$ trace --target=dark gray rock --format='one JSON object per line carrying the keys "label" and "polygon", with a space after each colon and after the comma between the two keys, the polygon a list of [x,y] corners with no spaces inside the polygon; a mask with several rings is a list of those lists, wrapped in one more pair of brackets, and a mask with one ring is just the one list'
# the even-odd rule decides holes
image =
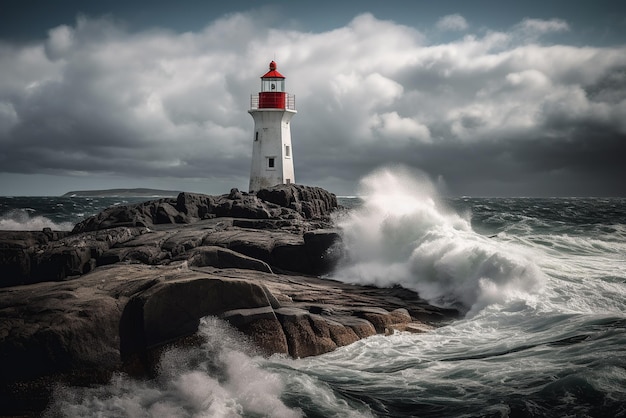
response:
{"label": "dark gray rock", "polygon": [[313,274],[321,275],[331,272],[338,264],[344,256],[344,249],[340,231],[336,229],[322,229],[305,232],[303,236],[306,252],[311,264]]}
{"label": "dark gray rock", "polygon": [[31,276],[31,258],[34,254],[34,249],[47,244],[50,240],[48,235],[42,232],[16,231],[0,231],[0,278],[0,286],[11,286],[36,282]]}
{"label": "dark gray rock", "polygon": [[272,273],[270,266],[266,263],[262,261],[225,248],[214,246],[203,246],[195,249],[188,258],[188,267],[203,267],[210,266],[218,268],[232,268],[252,270]]}
{"label": "dark gray rock", "polygon": [[169,259],[170,255],[168,252],[163,251],[158,247],[147,245],[142,246],[124,247],[118,247],[112,248],[104,252],[96,261],[97,266],[114,264],[120,262],[136,262],[150,265],[154,265],[162,263],[165,260]]}
{"label": "dark gray rock", "polygon": [[97,264],[97,259],[112,245],[125,242],[142,233],[141,229],[132,231],[127,228],[118,228],[79,235],[69,235],[65,233],[35,232],[17,232],[0,231],[0,287],[35,283],[52,280],[63,280],[69,277],[82,275],[92,270]]}
{"label": "dark gray rock", "polygon": [[335,195],[320,188],[293,184],[289,185],[279,185],[269,189],[260,190],[256,195],[241,192],[234,188],[228,195],[214,196],[183,192],[176,199],[166,198],[125,206],[115,206],[85,220],[74,227],[73,234],[116,227],[151,227],[166,224],[186,224],[217,217],[227,217],[251,219],[282,219],[296,221],[300,219],[315,220],[329,220],[331,213],[338,207]]}
{"label": "dark gray rock", "polygon": [[198,220],[207,219],[214,217],[213,211],[216,206],[216,197],[200,194],[183,192],[178,195],[176,203],[176,209],[185,215],[190,219],[194,219]]}
{"label": "dark gray rock", "polygon": [[283,184],[267,189],[261,189],[256,194],[261,200],[273,203],[282,207],[294,210],[306,219],[327,219],[334,210],[338,208],[336,196],[319,187],[314,187],[292,184]]}

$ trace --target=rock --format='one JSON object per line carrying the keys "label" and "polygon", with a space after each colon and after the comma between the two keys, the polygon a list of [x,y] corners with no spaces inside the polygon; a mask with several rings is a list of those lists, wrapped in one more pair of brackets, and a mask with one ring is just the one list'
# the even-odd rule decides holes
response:
{"label": "rock", "polygon": [[296,308],[282,308],[275,311],[282,326],[285,334],[290,355],[296,358],[322,354],[333,350],[340,346],[351,344],[360,338],[351,327],[342,325],[340,322]]}
{"label": "rock", "polygon": [[224,247],[252,258],[261,260],[267,263],[271,263],[271,253],[274,247],[276,234],[273,231],[269,233],[261,231],[233,229],[229,229],[216,232],[206,236],[201,245],[208,246],[217,246]]}
{"label": "rock", "polygon": [[433,326],[419,322],[412,322],[410,323],[394,324],[389,327],[386,334],[392,334],[396,331],[401,332],[420,333],[424,333],[429,332],[435,329]]}
{"label": "rock", "polygon": [[170,202],[163,202],[157,206],[151,221],[155,224],[164,224],[185,223],[186,219]]}
{"label": "rock", "polygon": [[83,247],[81,248],[70,248],[58,247],[35,257],[35,262],[32,268],[31,274],[37,281],[50,280],[62,280],[70,276],[77,276],[87,273],[92,270],[93,266],[91,262],[91,249]]}
{"label": "rock", "polygon": [[314,187],[292,184],[283,184],[267,189],[262,189],[257,192],[256,196],[264,201],[273,203],[283,207],[291,209],[297,212],[306,219],[328,219],[332,211],[338,208],[336,196],[319,187]]}
{"label": "rock", "polygon": [[168,258],[169,254],[157,247],[146,245],[145,246],[131,247],[122,247],[112,248],[104,252],[97,260],[97,266],[114,264],[120,262],[137,262],[152,265],[158,264]]}
{"label": "rock", "polygon": [[403,308],[397,309],[390,313],[386,310],[382,308],[368,307],[362,307],[355,310],[355,315],[370,322],[375,328],[377,333],[387,333],[390,326],[398,324],[411,323],[412,319],[407,310]]}
{"label": "rock", "polygon": [[117,206],[106,209],[100,213],[85,220],[74,227],[73,233],[85,232],[117,227],[147,227],[151,228],[155,225],[170,224],[184,224],[217,217],[229,217],[251,219],[283,219],[296,220],[304,218],[310,220],[329,220],[332,212],[338,207],[335,195],[320,188],[292,184],[275,186],[269,189],[261,189],[255,196],[233,189],[228,195],[214,196],[183,192],[176,199],[166,198],[125,206]]}
{"label": "rock", "polygon": [[125,297],[122,288],[116,297],[97,287],[96,282],[84,283],[78,281],[60,282],[51,282],[11,288],[0,292],[0,368],[0,410],[3,414],[23,416],[23,411],[40,410],[44,408],[55,382],[61,381],[72,384],[105,383],[110,377],[111,371],[119,369],[121,364],[119,353],[119,322]]}
{"label": "rock", "polygon": [[13,286],[23,284],[31,283],[34,281],[31,277],[31,260],[30,256],[31,252],[26,248],[13,248],[6,246],[0,249],[0,276],[3,278],[0,284],[1,287],[8,286]]}
{"label": "rock", "polygon": [[260,271],[272,273],[272,270],[268,264],[262,261],[225,248],[214,246],[205,246],[196,248],[188,259],[188,267],[199,267],[212,266],[218,268],[234,268]]}
{"label": "rock", "polygon": [[250,335],[255,343],[265,354],[269,355],[277,353],[284,354],[288,354],[289,350],[285,334],[281,325],[276,316],[272,307],[263,307],[259,308],[238,309],[225,312],[219,316],[226,320],[245,334]]}
{"label": "rock", "polygon": [[[184,344],[195,334],[200,318],[207,315],[219,316],[249,336],[265,354],[287,353],[295,357],[318,355],[368,336],[398,328],[390,328],[406,321],[405,330],[414,330],[420,325],[407,312],[417,311],[424,316],[429,310],[437,322],[443,311],[412,299],[412,293],[405,300],[397,297],[394,289],[378,289],[345,284],[308,276],[273,274],[269,271],[235,268],[195,267],[188,261],[169,265],[121,264],[99,267],[89,273],[69,281],[44,283],[0,289],[0,366],[3,371],[0,381],[0,393],[9,404],[0,404],[3,410],[23,411],[33,404],[33,399],[40,399],[42,409],[54,383],[85,384],[106,381],[112,372],[122,370],[133,374],[150,375],[158,363],[158,356],[168,344]],[[199,246],[191,252],[196,255],[214,252],[242,257],[224,248]],[[257,267],[264,265],[245,259]]]}
{"label": "rock", "polygon": [[120,347],[122,359],[130,354],[194,333],[197,329],[200,318],[209,315],[216,315],[236,309],[244,309],[264,307],[272,307],[262,287],[249,281],[211,277],[195,272],[181,272],[176,279],[159,282],[145,291],[132,297],[125,309],[120,324]]}
{"label": "rock", "polygon": [[451,320],[457,312],[435,308],[422,301],[415,292],[397,287],[387,289],[350,285],[315,277],[330,272],[343,255],[340,231],[331,227],[330,215],[337,206],[335,195],[318,188],[295,185],[284,185],[250,194],[234,189],[220,197],[181,192],[176,199],[166,198],[123,207],[112,207],[78,224],[70,234],[48,230],[40,232],[0,232],[0,410],[17,416],[30,408],[42,410],[54,384],[90,384],[105,381],[116,370],[150,377],[161,353],[171,345],[198,344],[197,326],[201,318],[210,314],[222,318],[250,337],[264,354],[282,353],[297,357],[322,354],[371,335],[399,330],[418,331]]}
{"label": "rock", "polygon": [[312,273],[319,275],[328,273],[335,268],[344,255],[343,244],[339,230],[335,229],[320,229],[304,233],[304,240],[306,253],[311,264]]}
{"label": "rock", "polygon": [[237,188],[234,188],[230,190],[228,197],[228,198],[232,200],[238,200],[243,199],[243,195],[242,194]]}
{"label": "rock", "polygon": [[146,204],[139,204],[128,206],[116,206],[106,209],[98,214],[91,217],[79,223],[73,228],[72,233],[76,233],[93,231],[119,227],[149,227],[153,225],[153,220],[146,209]]}
{"label": "rock", "polygon": [[46,244],[50,241],[48,235],[42,232],[18,231],[0,231],[0,275],[1,279],[0,286],[11,286],[36,282],[31,276],[31,257],[34,253],[34,249]]}
{"label": "rock", "polygon": [[184,254],[193,249],[203,244],[203,241],[210,232],[208,230],[187,228],[174,231],[171,232],[166,238],[161,246],[163,250],[169,253],[174,257]]}
{"label": "rock", "polygon": [[370,336],[376,335],[376,330],[371,322],[361,318],[357,318],[350,316],[345,316],[336,318],[337,321],[347,327],[350,327],[357,337],[360,339],[366,338]]}
{"label": "rock", "polygon": [[313,268],[305,248],[303,241],[297,240],[276,240],[271,255],[271,264],[281,269],[282,270],[307,274],[314,274]]}
{"label": "rock", "polygon": [[281,324],[285,334],[290,353],[293,357],[298,358],[321,354],[334,350],[337,346],[331,339],[322,335],[317,335],[311,325],[309,312],[296,308],[282,308],[275,311]]}
{"label": "rock", "polygon": [[0,233],[0,272],[3,272],[0,287],[49,281],[63,280],[89,272],[99,264],[107,264],[99,261],[111,246],[122,244],[146,232],[144,228],[115,228],[105,230],[72,235],[68,235],[64,233],[45,233],[35,232],[7,233]]}
{"label": "rock", "polygon": [[176,209],[184,214],[191,219],[201,220],[210,218],[215,206],[215,197],[206,195],[182,192],[178,195],[176,203]]}

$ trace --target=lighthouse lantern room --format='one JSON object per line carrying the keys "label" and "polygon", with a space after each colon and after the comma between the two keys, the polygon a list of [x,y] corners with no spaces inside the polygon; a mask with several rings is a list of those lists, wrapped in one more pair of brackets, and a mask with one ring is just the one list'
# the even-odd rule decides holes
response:
{"label": "lighthouse lantern room", "polygon": [[254,120],[253,148],[249,189],[252,192],[279,184],[287,184],[295,182],[290,126],[291,119],[296,113],[294,96],[285,92],[285,77],[277,69],[277,64],[273,60],[269,66],[269,71],[261,77],[261,91],[251,96],[251,104],[249,112]]}

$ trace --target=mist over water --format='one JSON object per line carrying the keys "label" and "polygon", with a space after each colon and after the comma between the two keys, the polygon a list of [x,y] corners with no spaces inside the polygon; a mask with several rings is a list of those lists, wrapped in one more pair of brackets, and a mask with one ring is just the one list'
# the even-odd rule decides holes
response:
{"label": "mist over water", "polygon": [[333,278],[352,283],[369,284],[385,287],[400,285],[415,290],[424,298],[436,305],[455,308],[472,315],[487,305],[505,301],[523,294],[540,292],[545,279],[542,272],[532,260],[532,252],[510,243],[497,241],[473,231],[470,220],[461,216],[444,205],[437,195],[434,187],[425,175],[418,175],[401,168],[379,170],[361,180],[362,207],[350,212],[338,221],[344,235],[348,258]]}

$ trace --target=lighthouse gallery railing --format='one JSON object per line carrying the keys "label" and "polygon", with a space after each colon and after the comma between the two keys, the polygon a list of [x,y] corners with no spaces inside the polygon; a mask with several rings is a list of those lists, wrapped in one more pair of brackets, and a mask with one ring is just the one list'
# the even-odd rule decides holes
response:
{"label": "lighthouse gallery railing", "polygon": [[[284,97],[285,99],[284,104],[284,108],[290,110],[296,110],[295,105],[295,95],[285,93]],[[250,102],[250,109],[259,109],[259,94],[252,94]],[[281,103],[277,102],[277,106],[274,108],[283,108]],[[263,108],[272,108],[274,107],[263,106]]]}

